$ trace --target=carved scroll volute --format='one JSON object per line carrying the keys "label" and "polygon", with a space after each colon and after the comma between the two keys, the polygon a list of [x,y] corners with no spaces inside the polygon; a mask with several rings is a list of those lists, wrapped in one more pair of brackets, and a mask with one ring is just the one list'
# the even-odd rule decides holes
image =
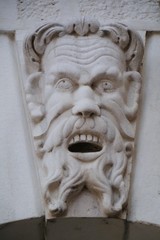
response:
{"label": "carved scroll volute", "polygon": [[40,173],[44,197],[48,213],[53,217],[65,214],[69,203],[75,194],[81,194],[85,186],[97,198],[101,211],[107,216],[114,216],[119,214],[124,208],[127,202],[129,186],[129,177],[134,145],[135,127],[141,84],[141,76],[139,72],[143,54],[143,46],[138,34],[121,24],[112,24],[102,27],[96,22],[88,22],[83,20],[66,26],[58,24],[47,24],[42,26],[26,39],[24,47],[29,76],[26,82],[26,98],[30,112],[33,135],[36,149],[40,164]]}

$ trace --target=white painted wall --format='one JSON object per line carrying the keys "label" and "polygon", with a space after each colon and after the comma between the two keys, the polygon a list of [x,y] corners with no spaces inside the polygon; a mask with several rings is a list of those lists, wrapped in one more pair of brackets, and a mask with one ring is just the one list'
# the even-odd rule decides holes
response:
{"label": "white painted wall", "polygon": [[17,60],[15,45],[13,38],[4,34],[0,34],[0,111],[1,115],[0,120],[0,223],[16,220],[39,216],[43,215],[43,210],[41,202],[41,194],[34,161],[28,130],[21,91],[21,87],[20,80],[18,75]]}
{"label": "white painted wall", "polygon": [[133,172],[132,179],[132,185],[130,198],[129,213],[128,219],[132,221],[141,221],[155,223],[160,225],[160,157],[160,33],[153,32],[147,35],[147,40],[145,49],[143,77],[143,83],[142,96],[141,107],[139,115],[139,125],[137,131],[136,155],[135,156]]}
{"label": "white painted wall", "polygon": [[3,23],[2,24],[6,21],[12,20],[12,21],[17,19],[17,14],[18,12],[16,0],[1,0],[0,3],[0,18],[3,19]]}

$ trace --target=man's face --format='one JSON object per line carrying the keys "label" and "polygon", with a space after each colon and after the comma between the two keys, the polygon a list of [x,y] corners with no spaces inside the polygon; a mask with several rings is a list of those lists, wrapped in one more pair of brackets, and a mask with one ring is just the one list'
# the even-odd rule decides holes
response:
{"label": "man's face", "polygon": [[[48,45],[42,60],[42,66],[45,76],[45,87],[44,98],[47,115],[51,114],[53,117],[50,126],[51,130],[48,135],[53,131],[55,136],[58,140],[52,145],[63,145],[66,149],[68,151],[77,158],[89,161],[101,155],[107,149],[107,139],[106,134],[108,130],[106,120],[108,117],[115,126],[117,124],[117,120],[114,114],[114,110],[110,109],[113,103],[123,110],[123,106],[125,101],[125,90],[124,75],[126,68],[125,58],[124,54],[120,48],[109,40],[94,36],[84,37],[65,36]],[[59,132],[63,132],[63,134],[58,138]],[[68,123],[68,119],[73,119]]]}
{"label": "man's face", "polygon": [[[132,153],[134,142],[135,129],[141,83],[141,77],[138,71],[143,51],[141,42],[138,38],[136,34],[123,25],[119,24],[113,24],[103,27],[98,27],[99,24],[90,23],[82,21],[70,25],[63,28],[61,25],[51,24],[46,24],[36,30],[25,42],[25,49],[28,69],[31,73],[27,81],[26,88],[26,98],[31,117],[34,140],[40,166],[40,173],[45,202],[47,205],[46,213],[50,216],[58,216],[65,212],[68,206],[72,201],[72,197],[81,192],[85,188],[95,195],[105,216],[112,216],[119,213],[123,208],[127,200],[129,185],[129,179],[131,167]],[[62,37],[55,37],[60,30],[60,34],[70,32]],[[101,32],[101,36],[97,34]],[[28,64],[32,61],[32,65]]]}

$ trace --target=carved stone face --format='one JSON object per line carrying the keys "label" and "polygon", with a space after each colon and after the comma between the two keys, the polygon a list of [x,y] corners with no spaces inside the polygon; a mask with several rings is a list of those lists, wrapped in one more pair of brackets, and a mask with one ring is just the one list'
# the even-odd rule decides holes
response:
{"label": "carved stone face", "polygon": [[[72,36],[58,39],[54,44],[52,43],[48,46],[42,61],[45,78],[45,91],[44,95],[46,112],[50,114],[53,110],[54,114],[57,107],[59,116],[51,123],[52,132],[51,130],[48,135],[54,133],[55,140],[46,141],[44,148],[50,151],[49,147],[54,147],[62,144],[66,154],[70,154],[74,157],[83,161],[91,161],[102,155],[106,151],[107,145],[106,133],[107,131],[107,124],[105,124],[103,119],[108,117],[106,114],[107,107],[109,102],[112,101],[123,107],[126,95],[125,90],[125,59],[123,51],[109,40],[93,37],[88,37],[76,38]],[[72,118],[73,123],[70,130],[65,132],[62,137],[57,138],[61,131],[65,131],[61,125],[64,125],[69,118]]]}
{"label": "carved stone face", "polygon": [[[107,216],[118,214],[123,208],[126,203],[128,193],[132,151],[134,144],[135,124],[139,95],[141,84],[141,76],[137,71],[142,57],[137,58],[138,49],[142,50],[141,42],[135,36],[134,32],[130,32],[122,25],[112,25],[103,30],[107,35],[110,30],[110,37],[100,37],[98,33],[98,27],[93,28],[92,24],[77,23],[68,28],[69,34],[53,38],[54,29],[55,25],[44,25],[32,36],[28,39],[27,48],[27,53],[33,64],[33,59],[37,65],[39,72],[32,73],[28,80],[28,86],[26,89],[28,106],[31,114],[34,140],[40,160],[40,171],[42,182],[43,191],[49,217],[61,215],[67,210],[68,204],[72,196],[81,192],[85,187],[96,196],[99,201],[102,212]],[[96,33],[92,35],[94,28]],[[136,71],[128,71],[133,68]]]}

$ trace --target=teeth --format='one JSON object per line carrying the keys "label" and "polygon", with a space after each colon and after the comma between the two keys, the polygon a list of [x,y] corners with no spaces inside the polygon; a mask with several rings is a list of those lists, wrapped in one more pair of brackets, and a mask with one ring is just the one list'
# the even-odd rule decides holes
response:
{"label": "teeth", "polygon": [[82,134],[78,135],[74,136],[75,137],[71,139],[70,144],[71,144],[82,141],[94,142],[99,143],[101,142],[99,138],[97,136],[93,136],[89,134],[87,134],[89,135]]}
{"label": "teeth", "polygon": [[91,135],[87,135],[87,139],[88,141],[92,141],[92,136]]}
{"label": "teeth", "polygon": [[76,135],[74,138],[74,142],[78,142],[80,139],[79,135]]}
{"label": "teeth", "polygon": [[86,135],[80,135],[80,139],[81,141],[85,141],[87,137]]}
{"label": "teeth", "polygon": [[70,144],[73,144],[74,143],[74,139],[72,138],[70,142]]}
{"label": "teeth", "polygon": [[93,140],[94,142],[98,142],[98,138],[95,136],[94,135]]}

